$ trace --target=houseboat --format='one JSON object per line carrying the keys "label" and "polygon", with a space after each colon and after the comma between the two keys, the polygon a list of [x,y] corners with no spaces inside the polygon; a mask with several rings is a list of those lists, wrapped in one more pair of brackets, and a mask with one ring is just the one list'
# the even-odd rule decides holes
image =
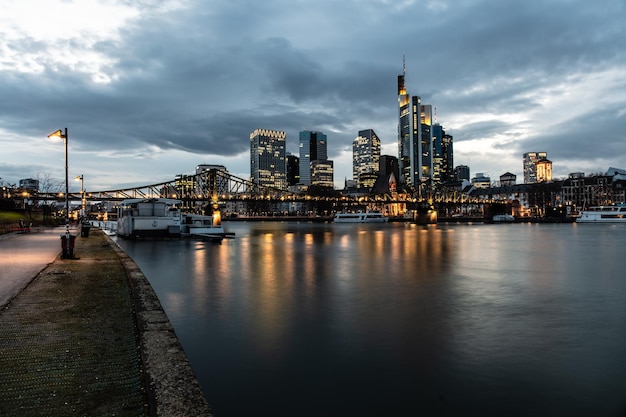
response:
{"label": "houseboat", "polygon": [[117,234],[124,238],[151,237],[196,237],[220,242],[224,237],[232,237],[234,234],[226,234],[222,226],[219,211],[215,212],[212,216],[184,213],[180,209],[181,200],[163,198],[123,199],[118,209]]}

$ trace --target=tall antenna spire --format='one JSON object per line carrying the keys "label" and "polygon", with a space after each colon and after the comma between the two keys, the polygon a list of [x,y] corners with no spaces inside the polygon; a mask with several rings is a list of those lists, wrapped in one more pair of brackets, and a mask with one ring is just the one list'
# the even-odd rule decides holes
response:
{"label": "tall antenna spire", "polygon": [[406,74],[405,56],[403,53],[403,76],[407,75]]}

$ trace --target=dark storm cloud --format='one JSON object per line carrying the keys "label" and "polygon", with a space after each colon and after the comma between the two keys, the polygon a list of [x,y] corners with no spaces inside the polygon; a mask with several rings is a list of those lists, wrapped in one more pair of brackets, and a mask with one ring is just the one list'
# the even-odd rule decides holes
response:
{"label": "dark storm cloud", "polygon": [[[439,120],[458,143],[474,139],[500,138],[489,149],[537,150],[548,149],[552,157],[575,158],[586,154],[600,159],[605,151],[596,146],[589,155],[587,137],[592,134],[605,139],[605,144],[619,161],[626,161],[622,132],[624,117],[614,116],[626,107],[625,94],[612,90],[612,98],[590,105],[573,120],[544,131],[539,120],[527,119],[541,111],[563,111],[550,105],[546,98],[580,94],[584,79],[602,71],[618,72],[626,67],[625,4],[615,0],[603,2],[602,7],[581,1],[539,2],[478,1],[334,2],[231,1],[189,2],[188,7],[158,13],[159,3],[146,3],[147,9],[119,30],[119,35],[85,45],[80,38],[54,41],[54,45],[28,37],[10,41],[14,52],[39,54],[35,62],[21,64],[43,66],[40,72],[1,70],[0,85],[0,129],[36,137],[58,128],[59,121],[70,127],[81,151],[140,150],[147,146],[204,154],[231,156],[245,154],[249,149],[249,133],[256,128],[283,130],[288,133],[288,149],[296,153],[298,130],[321,130],[329,136],[329,156],[348,150],[359,129],[374,128],[387,144],[397,142],[396,76],[402,72],[402,55],[406,55],[408,93],[421,96],[423,102],[436,106]],[[93,52],[109,59],[94,71],[81,62],[70,64],[44,54],[50,46],[76,52]],[[583,105],[587,95],[571,99],[572,106]],[[527,134],[522,127],[537,123],[537,130]],[[610,83],[605,82],[591,88],[611,90]]]}

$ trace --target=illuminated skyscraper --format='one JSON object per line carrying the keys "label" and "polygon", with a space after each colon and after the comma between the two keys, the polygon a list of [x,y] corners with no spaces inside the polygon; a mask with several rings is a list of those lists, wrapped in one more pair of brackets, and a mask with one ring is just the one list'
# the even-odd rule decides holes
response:
{"label": "illuminated skyscraper", "polygon": [[433,178],[433,158],[431,129],[432,123],[432,105],[422,105],[420,96],[410,96],[406,90],[405,81],[405,67],[402,74],[398,76],[398,97],[399,113],[398,136],[398,158],[400,174],[400,182],[417,187],[425,180]]}
{"label": "illuminated skyscraper", "polygon": [[421,136],[420,117],[417,117],[419,108],[421,104],[419,96],[411,97],[407,92],[405,84],[405,69],[403,66],[403,74],[398,75],[398,97],[399,113],[398,136],[398,158],[400,177],[400,183],[405,183],[411,185],[419,184],[419,168],[421,165],[421,152],[419,152],[419,146],[421,143]]}
{"label": "illuminated skyscraper", "polygon": [[255,183],[260,185],[282,189],[286,189],[286,176],[285,147],[286,133],[282,131],[277,131],[262,129],[256,129],[250,135],[250,170],[251,180]]}
{"label": "illuminated skyscraper", "polygon": [[431,105],[421,105],[420,110],[421,145],[421,165],[420,182],[428,179],[432,179],[433,173],[433,144],[432,135],[433,113]]}
{"label": "illuminated skyscraper", "polygon": [[299,134],[299,151],[300,155],[299,164],[300,183],[304,185],[312,185],[311,164],[314,161],[327,161],[327,136],[321,132],[309,131],[301,131]]}
{"label": "illuminated skyscraper", "polygon": [[523,154],[523,168],[524,182],[525,184],[536,183],[537,181],[537,162],[543,159],[547,159],[547,152],[529,152]]}
{"label": "illuminated skyscraper", "polygon": [[358,135],[353,142],[353,179],[359,188],[368,187],[372,187],[376,180],[379,170],[380,148],[381,147],[380,140],[376,134],[372,129],[358,131]]}
{"label": "illuminated skyscraper", "polygon": [[453,137],[445,133],[445,131],[440,124],[436,123],[432,126],[433,160],[433,182],[436,184],[442,184],[450,181],[454,181],[455,177],[453,162]]}

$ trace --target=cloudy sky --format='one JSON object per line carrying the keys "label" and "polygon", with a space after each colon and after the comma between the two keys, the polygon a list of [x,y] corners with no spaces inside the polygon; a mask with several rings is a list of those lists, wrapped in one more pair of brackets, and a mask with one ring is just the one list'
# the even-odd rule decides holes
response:
{"label": "cloudy sky", "polygon": [[46,138],[53,130],[69,128],[69,176],[84,175],[86,190],[105,190],[172,180],[175,175],[193,173],[197,163],[223,164],[235,175],[249,177],[249,133],[256,128],[287,131],[287,150],[296,153],[299,130],[317,130],[328,134],[329,157],[335,161],[337,186],[351,176],[351,143],[359,130],[373,128],[383,141],[383,154],[397,155],[397,78],[406,55],[406,82],[409,93],[436,107],[437,119],[454,138],[454,165],[469,165],[472,176],[481,171],[495,180],[508,170],[522,179],[522,153],[547,150],[556,178],[572,172],[605,172],[610,165],[626,169],[626,2],[622,0],[583,1],[579,0],[266,0],[4,0],[0,20],[0,183],[46,175],[64,179],[63,143]]}

